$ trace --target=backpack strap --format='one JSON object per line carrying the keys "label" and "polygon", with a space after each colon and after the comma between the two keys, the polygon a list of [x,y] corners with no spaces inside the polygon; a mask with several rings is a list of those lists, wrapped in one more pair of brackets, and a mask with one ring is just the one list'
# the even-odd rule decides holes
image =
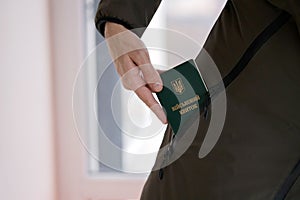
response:
{"label": "backpack strap", "polygon": [[254,40],[246,50],[242,57],[240,59],[230,72],[223,78],[223,82],[221,82],[211,88],[210,89],[210,95],[212,99],[214,99],[218,93],[222,92],[224,90],[224,86],[226,89],[239,75],[246,67],[251,60],[261,48],[276,32],[280,30],[280,29],[291,17],[291,15],[284,11],[282,11],[277,18],[268,25]]}

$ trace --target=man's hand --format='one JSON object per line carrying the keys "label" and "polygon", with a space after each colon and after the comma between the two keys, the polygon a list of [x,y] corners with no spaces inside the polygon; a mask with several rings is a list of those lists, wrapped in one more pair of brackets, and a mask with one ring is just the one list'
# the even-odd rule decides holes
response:
{"label": "man's hand", "polygon": [[127,29],[123,26],[116,23],[106,22],[105,27],[105,37],[112,57],[118,73],[121,77],[123,85],[126,89],[133,90],[138,96],[156,115],[163,123],[167,123],[167,119],[166,116],[158,102],[154,99],[152,92],[158,92],[162,90],[163,86],[162,81],[157,71],[152,67],[150,59],[149,54],[143,42],[132,32]]}

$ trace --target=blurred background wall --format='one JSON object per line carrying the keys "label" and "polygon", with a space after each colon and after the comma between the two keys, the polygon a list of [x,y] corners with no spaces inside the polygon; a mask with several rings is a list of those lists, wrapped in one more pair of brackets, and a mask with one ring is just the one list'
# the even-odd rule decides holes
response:
{"label": "blurred background wall", "polygon": [[55,199],[55,182],[53,132],[52,96],[51,73],[51,65],[49,4],[49,0],[33,0],[21,1],[1,0],[0,3],[0,42],[1,46],[0,51],[0,148],[0,198],[8,200],[26,199],[35,200],[50,200]]}

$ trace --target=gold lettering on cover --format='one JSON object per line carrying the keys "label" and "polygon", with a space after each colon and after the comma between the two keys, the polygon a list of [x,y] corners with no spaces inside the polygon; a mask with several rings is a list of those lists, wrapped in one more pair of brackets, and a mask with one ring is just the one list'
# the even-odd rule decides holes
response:
{"label": "gold lettering on cover", "polygon": [[199,99],[200,101],[200,97],[199,95],[195,95],[195,96],[183,102],[181,102],[173,106],[172,105],[172,110],[173,112],[178,110],[181,109],[186,108],[184,107],[188,106],[193,103],[198,101]]}
{"label": "gold lettering on cover", "polygon": [[185,114],[198,108],[198,106],[196,103],[192,105],[182,109],[182,110],[179,111],[181,115]]}

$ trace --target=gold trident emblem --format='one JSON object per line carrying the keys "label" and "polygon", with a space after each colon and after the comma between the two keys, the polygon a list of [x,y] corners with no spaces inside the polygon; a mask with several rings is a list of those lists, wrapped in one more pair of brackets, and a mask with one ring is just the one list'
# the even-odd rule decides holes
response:
{"label": "gold trident emblem", "polygon": [[176,93],[181,95],[184,91],[185,90],[183,82],[181,78],[179,78],[171,82],[172,88],[173,86],[173,89]]}

